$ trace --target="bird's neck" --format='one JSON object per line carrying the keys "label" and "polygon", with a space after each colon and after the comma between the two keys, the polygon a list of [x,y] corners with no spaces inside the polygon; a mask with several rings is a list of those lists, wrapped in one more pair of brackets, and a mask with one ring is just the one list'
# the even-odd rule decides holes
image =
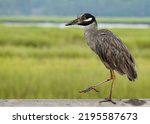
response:
{"label": "bird's neck", "polygon": [[84,27],[85,32],[86,31],[90,29],[91,30],[97,30],[97,22],[96,21]]}

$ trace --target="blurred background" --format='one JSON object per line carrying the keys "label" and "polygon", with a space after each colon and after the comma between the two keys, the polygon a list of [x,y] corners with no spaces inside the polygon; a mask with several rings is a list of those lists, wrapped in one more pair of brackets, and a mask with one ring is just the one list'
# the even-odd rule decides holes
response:
{"label": "blurred background", "polygon": [[135,59],[138,75],[138,80],[131,82],[124,76],[117,75],[116,81],[113,94],[114,98],[150,98],[150,16],[150,0],[0,0],[0,99],[16,98],[14,99],[21,98],[21,99],[28,98],[63,98],[104,98],[108,96],[110,87],[110,83],[105,84],[97,88],[101,91],[97,93],[93,91],[85,94],[80,94],[79,91],[104,80],[109,77],[109,72],[100,61],[98,57],[92,52],[85,42],[83,34],[83,29],[76,26],[70,27],[65,27],[64,24],[86,12],[90,13],[96,16],[99,28],[107,28],[112,31],[125,42],[124,43],[129,49]]}

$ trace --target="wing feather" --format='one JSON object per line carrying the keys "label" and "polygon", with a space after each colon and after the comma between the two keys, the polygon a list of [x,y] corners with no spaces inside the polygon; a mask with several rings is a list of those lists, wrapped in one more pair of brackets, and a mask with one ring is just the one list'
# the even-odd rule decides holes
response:
{"label": "wing feather", "polygon": [[112,69],[115,70],[121,74],[127,74],[129,80],[135,80],[137,78],[137,74],[135,68],[135,64],[134,60],[132,56],[125,45],[123,44],[121,40],[110,31],[105,29],[101,29],[103,30],[98,30],[98,34],[99,34],[96,40],[97,40],[96,45],[96,51],[95,51],[98,55],[104,64],[108,69]]}

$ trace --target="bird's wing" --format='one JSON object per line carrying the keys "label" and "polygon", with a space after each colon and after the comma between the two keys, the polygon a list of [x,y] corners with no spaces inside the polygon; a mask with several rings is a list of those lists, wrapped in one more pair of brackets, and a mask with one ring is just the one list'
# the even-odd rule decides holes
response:
{"label": "bird's wing", "polygon": [[127,48],[118,37],[114,35],[111,31],[104,29],[100,30],[98,30],[98,34],[96,44],[96,52],[101,59],[103,63],[104,63],[107,68],[112,69],[117,71],[121,74],[127,74],[128,78],[132,80],[136,78],[137,76],[136,72],[134,68],[135,67],[135,63],[133,58],[129,52]]}

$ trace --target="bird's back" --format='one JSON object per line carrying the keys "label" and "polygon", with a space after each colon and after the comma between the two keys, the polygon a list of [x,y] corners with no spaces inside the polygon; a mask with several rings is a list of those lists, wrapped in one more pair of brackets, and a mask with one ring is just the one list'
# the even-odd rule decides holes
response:
{"label": "bird's back", "polygon": [[133,81],[137,78],[137,74],[135,68],[135,63],[133,58],[127,48],[117,36],[116,36],[110,31],[106,29],[96,30],[91,30],[89,29],[85,31],[85,36],[87,40],[88,45],[89,45],[94,52],[98,55],[106,67],[109,69],[115,70],[121,74],[126,74],[129,80]]}

